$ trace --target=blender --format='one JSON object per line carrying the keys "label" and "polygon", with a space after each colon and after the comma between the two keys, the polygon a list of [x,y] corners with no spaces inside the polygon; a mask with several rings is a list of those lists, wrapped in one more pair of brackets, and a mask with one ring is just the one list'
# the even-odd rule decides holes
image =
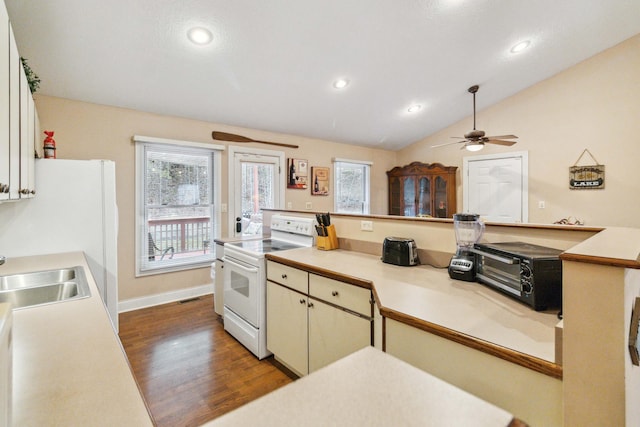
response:
{"label": "blender", "polygon": [[457,248],[456,253],[452,258],[448,268],[449,276],[453,279],[467,281],[475,281],[475,269],[474,265],[475,257],[474,253],[472,252],[474,244],[479,241],[484,231],[484,223],[480,220],[480,216],[476,214],[468,214],[461,213],[453,215]]}

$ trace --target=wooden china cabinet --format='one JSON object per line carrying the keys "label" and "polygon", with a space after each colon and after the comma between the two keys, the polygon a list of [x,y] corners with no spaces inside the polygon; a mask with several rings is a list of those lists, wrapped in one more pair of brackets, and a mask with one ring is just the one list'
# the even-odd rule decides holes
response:
{"label": "wooden china cabinet", "polygon": [[428,164],[419,162],[413,162],[408,165],[394,168],[387,172],[389,187],[389,215],[447,218],[451,218],[456,211],[456,166],[445,166],[439,163]]}

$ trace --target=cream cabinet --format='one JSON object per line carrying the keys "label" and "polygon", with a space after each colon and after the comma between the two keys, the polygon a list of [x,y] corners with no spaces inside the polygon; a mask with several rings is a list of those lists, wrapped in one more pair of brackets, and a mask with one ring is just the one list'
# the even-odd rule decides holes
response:
{"label": "cream cabinet", "polygon": [[0,6],[0,109],[0,201],[9,199],[10,165],[10,149],[9,136],[10,132],[9,119],[10,115],[9,104],[9,84],[10,80],[9,73],[9,24],[8,15],[3,2]]}
{"label": "cream cabinet", "polygon": [[29,87],[24,69],[21,65],[19,69],[20,89],[20,175],[19,188],[20,198],[32,198],[35,194],[35,113],[35,104]]}
{"label": "cream cabinet", "polygon": [[308,371],[308,310],[307,306],[308,296],[268,280],[267,285],[267,348],[290,369],[299,375],[306,375]]}
{"label": "cream cabinet", "polygon": [[370,290],[320,276],[270,261],[267,267],[267,348],[275,355],[277,359],[297,374],[302,376],[312,372],[362,348],[372,345],[373,330],[372,311],[372,299]]}
{"label": "cream cabinet", "polygon": [[4,4],[0,4],[0,84],[3,88],[0,92],[0,201],[34,197],[35,191],[35,161],[34,156],[40,131],[38,118],[34,102],[21,61],[13,33]]}

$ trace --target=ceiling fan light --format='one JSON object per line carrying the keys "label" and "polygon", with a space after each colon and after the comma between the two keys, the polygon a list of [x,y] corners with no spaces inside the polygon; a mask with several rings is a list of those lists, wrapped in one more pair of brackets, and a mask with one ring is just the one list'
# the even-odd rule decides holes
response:
{"label": "ceiling fan light", "polygon": [[474,152],[479,151],[483,149],[484,145],[483,143],[468,143],[465,145],[465,149],[468,151]]}

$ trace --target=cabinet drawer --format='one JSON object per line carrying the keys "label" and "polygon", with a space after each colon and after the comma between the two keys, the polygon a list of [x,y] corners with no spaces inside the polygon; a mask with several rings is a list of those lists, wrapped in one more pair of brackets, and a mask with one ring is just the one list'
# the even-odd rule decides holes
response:
{"label": "cabinet drawer", "polygon": [[371,292],[370,290],[313,274],[309,274],[309,294],[314,297],[369,317],[371,316]]}
{"label": "cabinet drawer", "polygon": [[304,271],[281,264],[270,261],[267,261],[267,279],[274,282],[279,283],[303,293],[308,294],[308,273]]}

